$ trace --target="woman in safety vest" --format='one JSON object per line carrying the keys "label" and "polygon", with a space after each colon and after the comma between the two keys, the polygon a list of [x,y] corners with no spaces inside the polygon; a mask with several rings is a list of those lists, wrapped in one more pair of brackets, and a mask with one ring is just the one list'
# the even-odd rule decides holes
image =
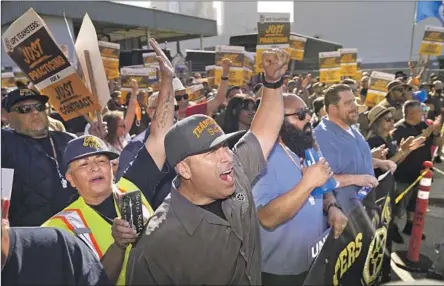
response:
{"label": "woman in safety vest", "polygon": [[111,160],[118,158],[118,154],[108,150],[104,142],[95,136],[87,135],[71,140],[66,147],[64,157],[66,164],[66,178],[73,187],[78,190],[79,198],[42,225],[46,227],[55,227],[65,229],[84,241],[91,250],[100,260],[111,282],[124,286],[127,260],[131,248],[131,244],[135,242],[139,234],[131,227],[129,223],[121,219],[119,203],[121,194],[141,190],[143,221],[144,226],[153,213],[150,203],[154,196],[154,191],[158,183],[167,172],[162,172],[166,158],[164,146],[164,138],[174,119],[174,95],[172,87],[172,81],[174,74],[174,68],[155,40],[150,39],[150,43],[157,55],[162,78],[159,95],[159,104],[152,122],[150,135],[145,144],[145,148],[141,148],[137,156],[116,185],[113,184],[113,177]]}

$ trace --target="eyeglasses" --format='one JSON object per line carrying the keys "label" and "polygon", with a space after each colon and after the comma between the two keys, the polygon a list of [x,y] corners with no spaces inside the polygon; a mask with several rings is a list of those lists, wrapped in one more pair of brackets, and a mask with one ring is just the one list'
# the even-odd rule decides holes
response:
{"label": "eyeglasses", "polygon": [[188,99],[188,94],[183,94],[185,95],[176,95],[175,97],[176,101],[181,101],[182,97],[185,101],[186,100]]}
{"label": "eyeglasses", "polygon": [[306,116],[307,114],[311,116],[312,115],[312,111],[309,108],[305,107],[300,109],[294,113],[288,114],[284,114],[284,117],[287,117],[297,115],[299,120],[302,121],[306,119]]}
{"label": "eyeglasses", "polygon": [[395,121],[393,117],[384,117],[383,119],[387,122],[394,122]]}
{"label": "eyeglasses", "polygon": [[46,104],[42,103],[37,103],[33,104],[29,104],[15,107],[11,110],[22,114],[26,114],[30,113],[35,110],[39,112],[42,112],[46,110],[47,108]]}

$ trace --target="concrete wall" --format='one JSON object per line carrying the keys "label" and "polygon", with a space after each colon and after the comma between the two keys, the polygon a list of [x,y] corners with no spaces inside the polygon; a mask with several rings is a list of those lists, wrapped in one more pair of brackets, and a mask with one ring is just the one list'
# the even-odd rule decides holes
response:
{"label": "concrete wall", "polygon": [[[74,47],[68,33],[66,24],[64,18],[60,17],[54,17],[42,16],[43,20],[47,24],[58,45],[67,45],[69,52],[69,60],[74,62]],[[2,68],[7,66],[16,67],[15,63],[12,60],[6,53],[2,42],[1,47],[1,64]],[[68,19],[68,23],[70,27],[71,32],[73,32],[73,27],[72,20]],[[7,30],[8,26],[1,27],[2,35]]]}

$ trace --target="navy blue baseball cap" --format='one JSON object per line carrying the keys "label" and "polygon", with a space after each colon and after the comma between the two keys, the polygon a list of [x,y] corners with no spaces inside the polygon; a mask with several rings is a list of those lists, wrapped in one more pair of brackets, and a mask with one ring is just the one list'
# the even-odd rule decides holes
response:
{"label": "navy blue baseball cap", "polygon": [[9,92],[6,98],[4,107],[8,113],[9,112],[10,112],[12,107],[16,104],[22,101],[34,99],[39,101],[43,103],[47,102],[49,98],[47,96],[41,95],[37,92],[31,89],[23,88],[18,88],[14,90],[10,92]]}
{"label": "navy blue baseball cap", "polygon": [[105,143],[97,137],[92,135],[84,135],[71,140],[70,140],[67,145],[64,152],[64,158],[66,170],[68,169],[68,165],[72,162],[76,160],[94,155],[102,154],[107,156],[111,160],[118,158],[119,154],[116,153],[109,150]]}

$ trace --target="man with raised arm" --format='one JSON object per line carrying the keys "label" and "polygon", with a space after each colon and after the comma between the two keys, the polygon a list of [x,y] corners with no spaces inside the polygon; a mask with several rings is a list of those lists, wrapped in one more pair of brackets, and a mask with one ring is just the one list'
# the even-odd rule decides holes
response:
{"label": "man with raised arm", "polygon": [[262,100],[249,131],[241,138],[232,151],[226,147],[227,140],[240,135],[244,132],[225,134],[213,119],[204,115],[193,115],[176,123],[169,131],[165,139],[165,149],[169,165],[174,166],[178,175],[173,182],[171,193],[157,210],[139,241],[133,249],[128,262],[127,284],[160,285],[188,284],[193,285],[211,284],[218,285],[261,284],[259,225],[251,189],[251,185],[264,167],[268,156],[278,136],[283,119],[282,78],[288,66],[289,56],[285,51],[276,49],[265,52],[263,56],[264,76],[264,90]]}

